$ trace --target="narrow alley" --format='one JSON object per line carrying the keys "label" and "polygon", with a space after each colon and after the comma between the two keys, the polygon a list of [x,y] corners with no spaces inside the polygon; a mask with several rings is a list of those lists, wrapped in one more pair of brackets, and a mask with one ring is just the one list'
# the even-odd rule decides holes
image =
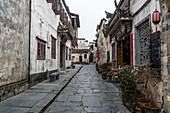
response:
{"label": "narrow alley", "polygon": [[0,113],[170,113],[170,0],[88,0],[0,0]]}
{"label": "narrow alley", "polygon": [[109,83],[106,82],[101,79],[101,75],[98,74],[95,68],[95,65],[91,65],[93,64],[89,65],[84,65],[82,69],[79,72],[72,80],[68,85],[63,91],[45,112],[46,113],[85,113],[89,112],[102,113],[129,113],[129,111],[124,106],[122,103],[122,101],[119,96],[119,92],[118,90],[113,84]]}

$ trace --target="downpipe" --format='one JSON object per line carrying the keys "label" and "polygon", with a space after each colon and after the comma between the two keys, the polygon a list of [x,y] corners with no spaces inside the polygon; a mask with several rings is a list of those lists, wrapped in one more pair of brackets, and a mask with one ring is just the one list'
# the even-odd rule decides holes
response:
{"label": "downpipe", "polygon": [[164,106],[164,96],[162,96],[162,100],[161,109],[160,108],[159,113],[166,113],[166,109],[162,106]]}
{"label": "downpipe", "polygon": [[28,71],[28,89],[30,86],[29,87],[30,80],[30,74],[31,68],[30,70],[31,62],[31,21],[32,23],[31,18],[31,9],[32,5],[31,7],[32,3],[32,0],[28,1],[30,2],[29,5],[30,5],[29,12],[29,60],[28,64],[29,62]]}

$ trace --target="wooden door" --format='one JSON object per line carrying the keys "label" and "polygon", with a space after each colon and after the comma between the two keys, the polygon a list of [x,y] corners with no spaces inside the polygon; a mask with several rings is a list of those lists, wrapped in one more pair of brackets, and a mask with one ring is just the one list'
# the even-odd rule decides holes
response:
{"label": "wooden door", "polygon": [[63,47],[60,43],[60,68],[64,67],[63,66]]}
{"label": "wooden door", "polygon": [[79,60],[81,64],[82,62],[82,56],[79,56]]}

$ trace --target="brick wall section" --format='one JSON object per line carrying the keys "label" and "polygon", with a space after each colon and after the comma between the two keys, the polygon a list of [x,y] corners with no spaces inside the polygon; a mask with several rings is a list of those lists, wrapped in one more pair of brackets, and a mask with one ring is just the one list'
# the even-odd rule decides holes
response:
{"label": "brick wall section", "polygon": [[167,5],[167,1],[169,0],[161,0],[162,4],[162,43],[163,41],[162,48],[163,55],[162,60],[162,70],[163,84],[163,88],[164,86],[163,90],[165,101],[164,107],[165,107],[168,113],[170,113],[170,12],[168,12]]}
{"label": "brick wall section", "polygon": [[29,0],[0,0],[0,101],[5,99],[8,97],[12,96],[21,92],[27,89],[27,78],[28,72],[29,52]]}

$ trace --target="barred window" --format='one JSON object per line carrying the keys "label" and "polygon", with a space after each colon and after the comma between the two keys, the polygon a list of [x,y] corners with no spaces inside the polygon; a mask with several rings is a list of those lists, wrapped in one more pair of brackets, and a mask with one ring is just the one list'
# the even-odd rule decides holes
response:
{"label": "barred window", "polygon": [[52,38],[51,51],[51,55],[52,59],[56,59],[56,40],[53,36]]}
{"label": "barred window", "polygon": [[46,42],[39,39],[37,41],[37,59],[40,60],[45,60],[45,54],[46,50],[45,52],[46,48]]}

